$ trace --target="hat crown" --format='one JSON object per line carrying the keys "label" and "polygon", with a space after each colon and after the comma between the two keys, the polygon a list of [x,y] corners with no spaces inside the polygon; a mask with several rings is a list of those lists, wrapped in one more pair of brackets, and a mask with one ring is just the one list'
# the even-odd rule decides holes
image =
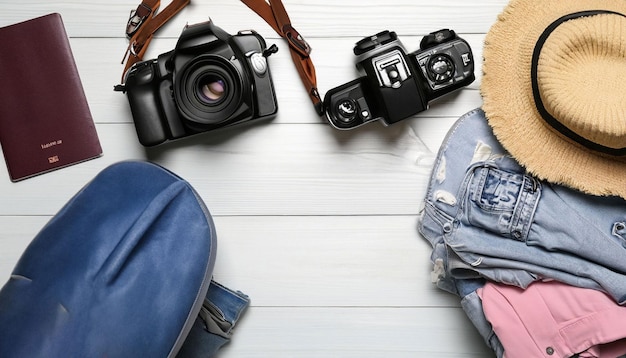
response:
{"label": "hat crown", "polygon": [[594,195],[615,195],[626,199],[626,88],[626,0],[511,0],[486,35],[483,50],[481,92],[485,114],[499,142],[530,174],[540,179],[570,187]]}
{"label": "hat crown", "polygon": [[558,121],[557,126],[564,126],[566,130],[557,129],[571,139],[592,149],[614,154],[626,150],[626,66],[626,18],[620,14],[599,14],[591,16],[585,16],[564,22],[552,30],[542,45],[537,65],[537,84],[541,103],[552,120]]}

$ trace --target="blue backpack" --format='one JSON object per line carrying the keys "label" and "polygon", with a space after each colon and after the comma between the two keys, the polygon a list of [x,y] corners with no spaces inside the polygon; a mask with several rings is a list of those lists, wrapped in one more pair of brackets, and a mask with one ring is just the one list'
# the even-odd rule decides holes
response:
{"label": "blue backpack", "polygon": [[[247,295],[230,292],[237,305],[232,312],[222,311],[210,302],[212,295],[218,299],[228,289],[211,281],[216,255],[216,232],[210,213],[194,189],[184,180],[159,166],[144,162],[121,162],[106,168],[78,193],[50,220],[29,245],[18,262],[9,280],[0,291],[0,357],[174,357],[181,351],[208,354],[227,341],[230,327],[222,327],[223,336],[202,337],[210,332],[207,316],[218,314],[216,322],[235,321],[248,304]],[[196,344],[208,344],[212,347],[183,347],[188,338]]]}

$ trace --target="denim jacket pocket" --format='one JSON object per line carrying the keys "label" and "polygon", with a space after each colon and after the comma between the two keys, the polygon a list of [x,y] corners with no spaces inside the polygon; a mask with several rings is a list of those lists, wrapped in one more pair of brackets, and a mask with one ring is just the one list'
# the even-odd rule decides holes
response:
{"label": "denim jacket pocket", "polygon": [[491,167],[478,167],[473,171],[473,175],[468,184],[467,198],[465,210],[466,217],[470,225],[484,229],[510,239],[525,242],[541,192],[541,185],[537,180],[527,175],[503,170]]}

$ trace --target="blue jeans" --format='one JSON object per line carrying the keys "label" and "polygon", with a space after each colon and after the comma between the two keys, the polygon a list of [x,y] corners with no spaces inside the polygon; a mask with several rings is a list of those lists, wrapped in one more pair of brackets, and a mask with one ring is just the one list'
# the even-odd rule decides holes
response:
{"label": "blue jeans", "polygon": [[214,281],[211,281],[202,309],[177,356],[179,358],[206,358],[214,356],[222,346],[229,342],[233,333],[233,329],[238,320],[249,305],[249,300],[248,296],[238,291],[233,291]]}
{"label": "blue jeans", "polygon": [[[419,231],[433,246],[432,259],[437,287],[465,298],[472,298],[471,279],[484,278],[525,288],[536,279],[555,279],[571,285],[601,290],[610,294],[620,304],[626,303],[626,201],[622,198],[589,196],[570,189],[533,178],[503,149],[494,136],[482,110],[476,109],[463,116],[449,132],[438,153],[420,217]],[[481,332],[488,331],[488,322],[478,314],[470,317]],[[476,308],[475,302],[469,306]]]}
{"label": "blue jeans", "polygon": [[560,186],[538,180],[526,174],[516,161],[499,145],[492,133],[481,110],[475,110],[462,117],[451,131],[440,151],[425,200],[425,205],[420,222],[420,231],[433,246],[433,262],[443,265],[440,287],[455,293],[454,279],[484,277],[492,280],[524,288],[537,279],[554,279],[571,285],[601,290],[608,293],[620,304],[626,303],[626,201],[620,198],[591,196]]}

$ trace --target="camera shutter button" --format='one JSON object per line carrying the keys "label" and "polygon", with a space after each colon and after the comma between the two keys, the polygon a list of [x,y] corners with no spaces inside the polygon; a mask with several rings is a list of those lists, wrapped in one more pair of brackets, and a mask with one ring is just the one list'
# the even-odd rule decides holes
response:
{"label": "camera shutter button", "polygon": [[253,53],[250,57],[250,61],[253,69],[258,75],[262,75],[266,73],[267,69],[267,61],[265,57],[260,53]]}

